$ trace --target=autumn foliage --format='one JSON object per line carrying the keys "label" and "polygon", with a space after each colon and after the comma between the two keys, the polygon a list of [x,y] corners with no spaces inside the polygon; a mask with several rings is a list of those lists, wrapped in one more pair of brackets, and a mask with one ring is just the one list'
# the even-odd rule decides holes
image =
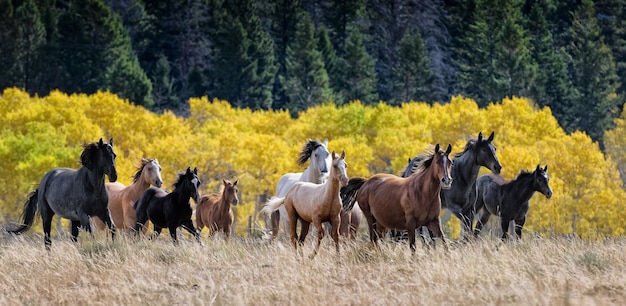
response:
{"label": "autumn foliage", "polygon": [[[445,104],[407,103],[395,108],[382,102],[375,106],[364,106],[359,101],[340,106],[329,103],[308,109],[294,119],[285,111],[256,111],[234,108],[226,101],[197,98],[190,99],[190,115],[184,119],[169,112],[155,114],[105,91],[90,95],[53,92],[45,97],[33,97],[18,89],[6,89],[0,97],[0,181],[0,208],[6,222],[17,221],[28,192],[36,187],[44,173],[55,167],[77,168],[82,144],[102,138],[114,138],[120,183],[129,184],[142,157],[158,158],[163,170],[164,187],[170,190],[177,173],[189,166],[198,167],[204,193],[217,192],[222,179],[239,179],[240,205],[236,209],[236,234],[246,235],[248,216],[254,215],[258,196],[266,192],[273,196],[276,182],[284,173],[303,171],[296,164],[297,153],[307,138],[321,139],[328,138],[330,150],[347,151],[348,175],[367,177],[377,172],[399,173],[410,157],[422,152],[431,144],[452,144],[454,153],[460,151],[471,137],[494,131],[498,157],[503,165],[502,176],[511,180],[523,169],[532,170],[538,165],[548,165],[554,196],[549,200],[537,193],[531,200],[525,230],[544,236],[575,234],[584,238],[592,238],[622,235],[626,229],[626,196],[616,162],[626,165],[626,156],[607,158],[586,134],[578,132],[567,135],[557,122],[548,108],[538,109],[533,102],[523,98],[506,99],[482,109],[471,99],[455,97]],[[607,152],[616,152],[625,138],[626,126],[620,118],[616,130],[607,133]],[[458,220],[451,218],[447,227],[454,236],[458,235]]]}

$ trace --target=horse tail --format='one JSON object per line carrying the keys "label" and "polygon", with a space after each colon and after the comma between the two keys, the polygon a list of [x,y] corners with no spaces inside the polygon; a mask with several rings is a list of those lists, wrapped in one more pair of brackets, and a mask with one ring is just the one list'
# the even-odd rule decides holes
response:
{"label": "horse tail", "polygon": [[353,178],[349,180],[347,185],[341,187],[340,191],[340,195],[342,202],[343,210],[347,211],[351,211],[356,201],[357,192],[362,186],[366,181],[366,179],[357,177],[358,178]]}
{"label": "horse tail", "polygon": [[279,209],[279,207],[283,205],[285,200],[285,197],[274,197],[269,200],[261,210],[261,213],[263,213],[269,216],[273,212]]}
{"label": "horse tail", "polygon": [[33,223],[37,211],[38,195],[38,189],[31,192],[26,202],[25,201],[24,209],[22,215],[23,223],[18,228],[11,230],[6,230],[10,233],[17,234],[21,234],[29,230]]}
{"label": "horse tail", "polygon": [[138,200],[133,204],[133,208],[137,211],[144,209],[145,203],[148,203],[156,193],[157,191],[153,188],[149,188],[149,189],[145,191],[142,195],[139,200]]}

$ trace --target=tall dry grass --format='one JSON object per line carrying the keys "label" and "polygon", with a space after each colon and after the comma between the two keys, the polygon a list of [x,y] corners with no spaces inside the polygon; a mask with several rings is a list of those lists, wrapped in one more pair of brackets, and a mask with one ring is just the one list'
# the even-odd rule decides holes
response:
{"label": "tall dry grass", "polygon": [[272,244],[259,240],[249,241],[235,238],[228,241],[204,238],[202,246],[188,238],[175,247],[166,235],[154,241],[118,239],[114,242],[103,236],[90,237],[81,232],[81,242],[73,243],[63,238],[54,238],[51,252],[45,251],[40,234],[15,237],[0,233],[0,305],[36,304],[111,305],[167,304],[202,305],[349,305],[469,305],[626,305],[626,238],[588,242],[576,239],[542,239],[529,237],[520,241],[508,243],[488,239],[466,244],[453,243],[447,253],[440,247],[430,250],[418,244],[417,253],[412,256],[406,243],[384,242],[379,250],[373,248],[364,240],[342,242],[342,253],[338,257],[328,238],[324,240],[319,254],[311,261],[306,256],[313,250],[313,239],[307,239],[304,258],[298,258],[285,239]]}

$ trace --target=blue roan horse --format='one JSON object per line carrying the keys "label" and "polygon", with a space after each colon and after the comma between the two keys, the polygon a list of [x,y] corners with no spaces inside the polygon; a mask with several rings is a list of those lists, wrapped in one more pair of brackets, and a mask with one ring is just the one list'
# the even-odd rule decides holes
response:
{"label": "blue roan horse", "polygon": [[45,247],[49,250],[51,243],[50,235],[53,216],[57,214],[61,217],[71,220],[71,232],[73,241],[77,240],[79,225],[91,234],[90,217],[97,217],[104,221],[111,231],[113,239],[115,235],[115,227],[111,221],[108,205],[108,197],[105,186],[104,177],[106,173],[112,183],[118,178],[115,163],[116,154],[113,149],[113,143],[112,138],[107,144],[101,139],[97,142],[85,145],[80,160],[82,167],[78,170],[66,168],[55,168],[46,173],[40,182],[39,187],[32,192],[24,207],[23,216],[23,225],[16,229],[8,231],[11,233],[20,234],[27,231],[32,225],[38,209],[43,221],[44,239]]}
{"label": "blue roan horse", "polygon": [[498,175],[483,175],[477,181],[478,193],[475,205],[477,213],[483,211],[473,234],[478,235],[492,214],[501,217],[502,237],[503,240],[508,238],[507,232],[509,224],[512,219],[515,223],[515,231],[517,238],[521,238],[522,230],[525,223],[527,213],[529,209],[529,201],[535,191],[542,193],[549,199],[553,193],[549,185],[549,178],[547,174],[547,164],[544,169],[538,165],[534,172],[523,171],[513,180],[508,182]]}
{"label": "blue roan horse", "polygon": [[156,237],[160,234],[163,228],[168,228],[171,237],[174,243],[177,243],[176,229],[181,226],[194,235],[197,240],[200,241],[200,236],[191,219],[192,213],[192,208],[189,203],[191,197],[197,204],[200,197],[198,189],[201,182],[197,175],[197,167],[192,171],[188,166],[185,173],[180,173],[171,193],[168,193],[160,188],[152,187],[146,190],[134,207],[136,211],[137,222],[134,229],[136,234],[140,233],[141,228],[145,226],[148,220],[152,221]]}

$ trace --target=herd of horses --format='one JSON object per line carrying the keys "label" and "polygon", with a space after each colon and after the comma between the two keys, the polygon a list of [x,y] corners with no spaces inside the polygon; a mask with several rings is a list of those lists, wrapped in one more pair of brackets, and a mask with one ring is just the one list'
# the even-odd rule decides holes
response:
{"label": "herd of horses", "polygon": [[[291,243],[296,250],[303,244],[312,223],[318,240],[311,258],[315,256],[326,231],[330,234],[339,253],[339,236],[354,237],[363,216],[367,222],[370,240],[374,245],[389,232],[404,232],[408,235],[410,250],[415,253],[416,231],[423,227],[431,237],[440,239],[447,250],[447,245],[440,218],[442,208],[447,209],[462,222],[461,238],[465,240],[478,236],[492,214],[501,218],[502,239],[507,239],[509,223],[513,220],[515,233],[520,239],[531,197],[536,190],[548,198],[552,196],[547,168],[538,165],[533,172],[522,170],[514,180],[507,181],[499,175],[502,167],[496,155],[493,131],[488,138],[480,134],[468,141],[463,151],[450,158],[451,144],[444,148],[438,144],[430,151],[412,158],[399,176],[385,173],[376,174],[368,178],[357,177],[348,179],[346,153],[329,152],[327,141],[307,140],[298,157],[298,165],[310,164],[303,172],[284,174],[277,183],[276,196],[270,198],[261,211],[270,217],[271,241],[276,238],[281,226],[289,233]],[[222,180],[223,185],[220,193],[199,195],[200,181],[197,168],[188,167],[177,179],[171,192],[162,189],[161,167],[156,159],[143,158],[131,185],[125,186],[117,181],[113,141],[100,141],[85,145],[80,160],[82,166],[78,170],[66,168],[54,168],[44,175],[37,189],[31,192],[24,206],[22,225],[6,231],[16,234],[22,234],[31,227],[38,211],[43,221],[44,245],[50,250],[51,241],[50,237],[52,218],[56,214],[71,221],[71,239],[76,242],[80,226],[91,235],[93,223],[97,229],[109,229],[114,240],[117,229],[131,235],[139,235],[146,232],[148,221],[153,224],[153,237],[158,236],[163,228],[167,228],[174,243],[177,243],[177,229],[181,227],[189,232],[200,242],[200,231],[205,227],[210,228],[210,234],[222,232],[227,238],[232,230],[234,218],[231,206],[239,204],[237,181]],[[481,166],[488,169],[493,173],[477,177]],[[192,220],[193,210],[190,199],[196,203],[195,226]],[[110,182],[105,182],[106,175]]]}

